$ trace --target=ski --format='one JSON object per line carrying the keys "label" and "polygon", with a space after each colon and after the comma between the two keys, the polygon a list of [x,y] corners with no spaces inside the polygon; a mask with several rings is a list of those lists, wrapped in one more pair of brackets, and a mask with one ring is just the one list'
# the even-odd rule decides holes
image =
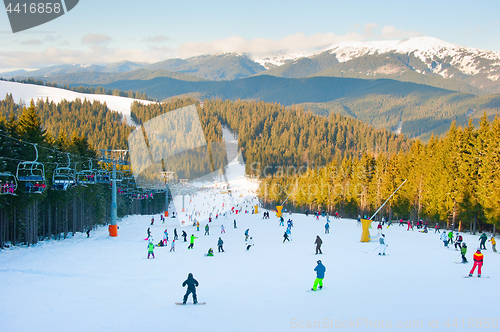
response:
{"label": "ski", "polygon": [[[489,276],[483,276],[479,277],[475,277],[480,279],[483,278],[489,278]],[[474,276],[464,276],[464,278],[474,278]]]}

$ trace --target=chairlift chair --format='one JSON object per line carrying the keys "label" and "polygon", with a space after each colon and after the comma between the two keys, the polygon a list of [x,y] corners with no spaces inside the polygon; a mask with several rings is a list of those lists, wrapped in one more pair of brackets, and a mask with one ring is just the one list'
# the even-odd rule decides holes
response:
{"label": "chairlift chair", "polygon": [[18,182],[24,183],[24,192],[30,194],[34,193],[39,194],[43,193],[46,188],[45,170],[43,163],[37,162],[38,156],[38,152],[36,144],[33,144],[36,153],[36,157],[34,161],[24,161],[18,164],[16,172],[16,177]]}
{"label": "chairlift chair", "polygon": [[0,172],[0,195],[16,195],[15,191],[16,191],[18,185],[17,184],[17,180],[15,176],[9,172]]}
{"label": "chairlift chair", "polygon": [[76,177],[75,170],[70,167],[71,163],[69,153],[67,153],[68,165],[64,167],[58,165],[54,171],[53,176],[53,182],[52,180],[54,190],[63,190],[65,191],[72,186],[74,186],[76,182]]}

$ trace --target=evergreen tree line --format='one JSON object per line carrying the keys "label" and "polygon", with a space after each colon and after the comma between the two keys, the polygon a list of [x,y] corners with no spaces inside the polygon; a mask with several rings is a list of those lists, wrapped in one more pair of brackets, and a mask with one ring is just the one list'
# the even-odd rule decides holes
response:
{"label": "evergreen tree line", "polygon": [[343,216],[354,218],[358,215],[370,217],[396,189],[404,180],[408,180],[379,213],[376,218],[380,220],[383,215],[391,220],[401,218],[414,221],[422,219],[443,224],[450,228],[466,229],[474,233],[478,230],[495,228],[500,222],[500,120],[499,116],[490,122],[485,114],[481,119],[479,128],[475,129],[470,120],[468,126],[462,127],[452,124],[449,131],[442,137],[433,136],[426,146],[416,139],[408,150],[402,150],[391,156],[386,153],[364,153],[361,158],[344,157],[341,162],[333,161],[322,167],[314,169],[310,168],[296,173],[288,172],[285,167],[281,173],[262,179],[259,195],[262,200],[270,206],[281,204],[288,197],[286,208],[315,211],[320,210],[328,211],[331,215],[337,211]]}
{"label": "evergreen tree line", "polygon": [[31,84],[50,87],[60,88],[76,92],[88,94],[97,94],[119,96],[132,98],[144,100],[153,100],[147,97],[146,93],[135,92],[132,90],[127,91],[123,91],[118,89],[106,89],[100,85],[96,87],[79,85],[78,87],[67,85],[69,84],[58,86],[58,83],[45,82],[41,80],[30,78],[19,80],[12,78],[9,80],[0,77],[0,80],[15,82],[26,84]]}
{"label": "evergreen tree line", "polygon": [[[89,160],[94,160],[93,168],[98,168],[96,152],[85,136],[79,136],[74,132],[70,139],[63,128],[59,128],[59,134],[55,136],[45,129],[45,125],[37,112],[37,106],[32,102],[28,108],[13,104],[10,97],[0,103],[0,172],[16,175],[17,166],[24,161],[34,161],[38,149],[38,161],[44,165],[44,172],[47,188],[40,194],[25,194],[23,181],[18,182],[17,196],[7,195],[0,195],[0,249],[9,243],[13,245],[22,244],[31,245],[45,239],[67,237],[68,235],[93,229],[98,225],[106,224],[110,218],[111,188],[110,184],[99,184],[73,187],[65,191],[53,190],[52,175],[56,166],[67,166],[69,152],[71,165],[77,171],[90,168]],[[159,199],[130,200],[122,195],[118,195],[118,215],[123,216],[128,214],[157,213],[163,211],[164,195],[158,195]],[[54,106],[53,110],[61,109],[61,105],[50,105],[46,103],[39,103],[40,106]],[[4,181],[13,178],[3,177]]]}

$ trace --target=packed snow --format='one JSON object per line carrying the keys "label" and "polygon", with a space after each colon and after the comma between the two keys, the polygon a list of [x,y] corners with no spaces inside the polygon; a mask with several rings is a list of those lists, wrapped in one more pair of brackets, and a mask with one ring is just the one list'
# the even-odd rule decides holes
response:
{"label": "packed snow", "polygon": [[[378,256],[378,242],[360,243],[361,228],[354,219],[331,219],[330,234],[325,234],[326,217],[286,213],[283,218],[293,220],[292,241],[283,243],[284,226],[279,226],[279,220],[272,210],[269,219],[263,219],[264,208],[253,214],[258,183],[245,177],[243,165],[236,158],[228,165],[227,178],[231,193],[221,188],[219,183],[206,183],[204,190],[193,196],[185,197],[185,213],[178,218],[168,217],[163,224],[158,215],[128,216],[119,221],[118,238],[109,237],[106,226],[90,232],[90,239],[80,232],[61,241],[45,241],[30,247],[11,247],[0,252],[0,292],[2,296],[0,307],[0,331],[12,331],[281,331],[338,328],[366,330],[390,328],[394,329],[468,331],[486,326],[498,327],[497,278],[500,272],[500,256],[492,252],[490,244],[484,254],[483,278],[465,278],[473,264],[460,264],[460,253],[451,248],[447,250],[432,227],[429,233],[407,230],[407,226],[383,226],[387,245],[386,256]],[[191,272],[199,283],[197,290],[198,301],[208,303],[203,306],[178,306],[186,290],[181,284]],[[167,246],[154,248],[155,259],[147,259],[147,231],[150,227],[155,244],[162,240],[165,228],[170,236]],[[316,276],[314,269],[319,258],[326,267],[323,290],[310,292]],[[467,257],[470,263],[478,242],[478,235],[462,234],[469,247]],[[315,255],[315,239],[318,234],[323,240],[322,255]],[[244,233],[248,228],[255,245],[247,251]],[[199,232],[187,218],[189,213],[201,223]],[[174,251],[170,251],[174,227],[179,235]],[[197,236],[193,250],[187,250],[190,234]],[[216,250],[219,236],[224,240],[223,253]],[[203,235],[211,212],[213,219],[209,226],[209,235]],[[205,257],[209,247],[214,249],[214,257]],[[181,197],[176,197],[174,206],[178,211]],[[188,234],[188,242],[183,242],[182,229]],[[375,223],[370,231],[374,238],[377,232]],[[222,224],[226,232],[221,234]]]}
{"label": "packed snow", "polygon": [[0,98],[3,99],[8,94],[12,94],[14,101],[17,102],[22,101],[23,103],[28,105],[31,100],[35,101],[39,99],[53,101],[54,103],[58,103],[63,100],[72,101],[78,99],[82,100],[97,101],[105,103],[110,110],[118,112],[122,114],[126,120],[128,124],[133,124],[130,115],[130,109],[131,105],[135,100],[143,104],[149,104],[153,102],[149,101],[117,96],[80,93],[64,89],[37,85],[5,81],[0,80]]}

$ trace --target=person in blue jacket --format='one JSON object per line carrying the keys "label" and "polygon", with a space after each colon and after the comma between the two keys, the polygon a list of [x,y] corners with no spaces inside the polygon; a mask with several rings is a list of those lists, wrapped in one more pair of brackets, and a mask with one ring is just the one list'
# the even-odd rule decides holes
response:
{"label": "person in blue jacket", "polygon": [[318,284],[319,286],[320,291],[321,290],[323,286],[323,281],[326,270],[326,267],[323,265],[321,260],[317,260],[317,265],[314,270],[314,272],[315,270],[317,275],[312,288],[311,289],[312,291],[316,291]]}

